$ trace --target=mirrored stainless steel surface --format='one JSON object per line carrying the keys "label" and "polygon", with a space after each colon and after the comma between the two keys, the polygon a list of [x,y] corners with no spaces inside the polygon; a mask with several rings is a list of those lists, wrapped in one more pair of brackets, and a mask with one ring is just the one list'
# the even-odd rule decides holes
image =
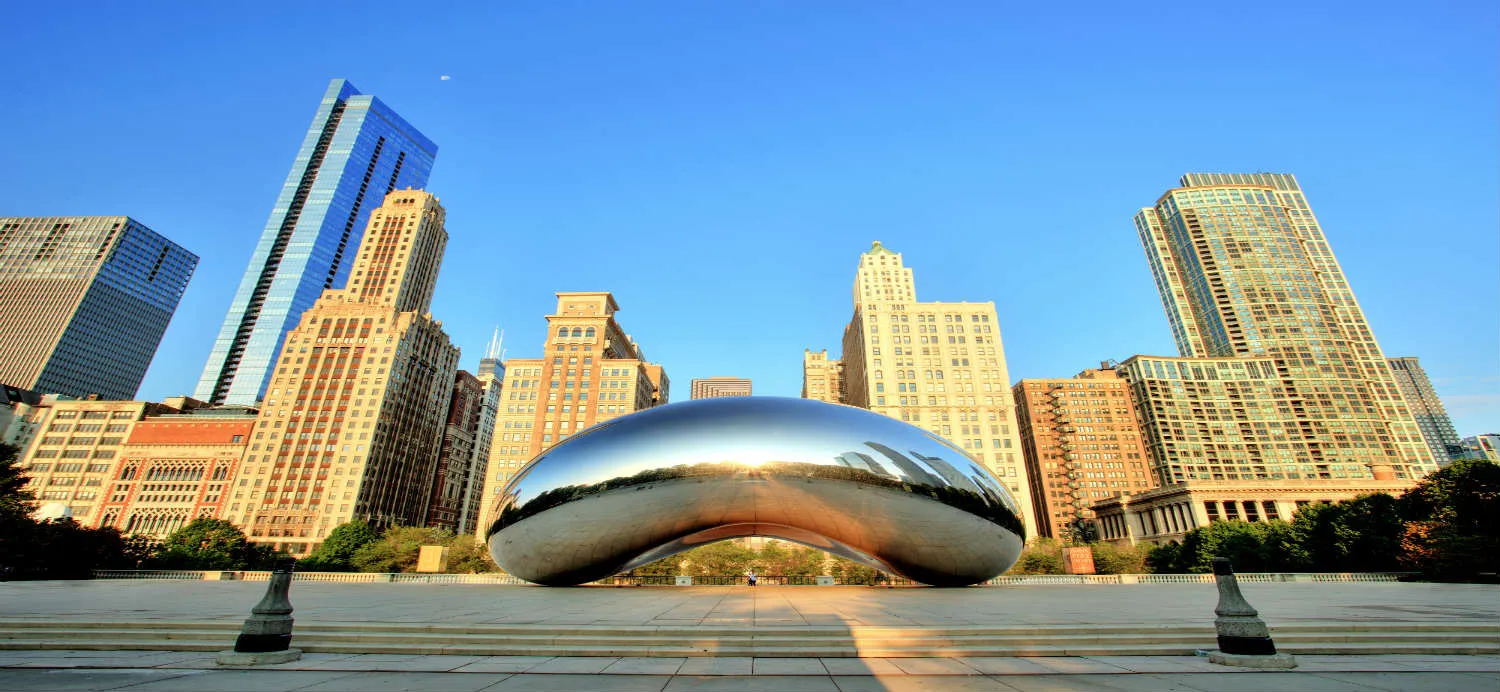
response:
{"label": "mirrored stainless steel surface", "polygon": [[795,398],[732,397],[691,401],[654,408],[609,421],[575,435],[532,460],[507,486],[488,521],[487,538],[491,554],[504,570],[525,580],[548,585],[582,584],[643,565],[696,546],[728,538],[755,535],[786,539],[821,549],[927,584],[953,586],[977,583],[1004,572],[1018,559],[1025,538],[1018,506],[994,475],[951,443],[912,425],[862,409]]}

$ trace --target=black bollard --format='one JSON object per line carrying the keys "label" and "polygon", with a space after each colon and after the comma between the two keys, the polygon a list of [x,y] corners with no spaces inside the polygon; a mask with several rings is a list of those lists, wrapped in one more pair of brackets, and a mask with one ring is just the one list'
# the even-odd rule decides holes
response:
{"label": "black bollard", "polygon": [[252,609],[252,615],[246,619],[232,651],[221,653],[217,661],[222,665],[253,665],[288,662],[300,659],[301,651],[290,647],[294,620],[291,616],[293,608],[289,600],[289,590],[292,579],[295,559],[288,558],[277,561],[270,577],[265,595]]}
{"label": "black bollard", "polygon": [[1266,624],[1258,615],[1258,611],[1249,604],[1241,594],[1231,562],[1227,558],[1215,557],[1211,561],[1219,598],[1215,611],[1218,651],[1210,654],[1211,662],[1229,665],[1272,668],[1291,668],[1296,666],[1294,659],[1287,654],[1278,654]]}

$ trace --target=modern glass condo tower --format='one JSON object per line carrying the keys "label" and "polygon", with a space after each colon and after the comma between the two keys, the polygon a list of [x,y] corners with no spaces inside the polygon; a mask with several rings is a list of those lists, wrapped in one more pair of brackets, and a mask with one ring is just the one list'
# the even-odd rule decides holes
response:
{"label": "modern glass condo tower", "polygon": [[[1388,470],[1397,478],[1418,479],[1437,468],[1360,307],[1296,179],[1291,174],[1190,173],[1134,219],[1181,355],[1187,359],[1211,359],[1215,362],[1161,362],[1150,370],[1163,402],[1204,401],[1186,409],[1146,406],[1148,434],[1160,442],[1159,471],[1163,484],[1193,479],[1212,480],[1379,478]],[[1245,446],[1246,454],[1220,455],[1212,449],[1223,441]],[[1146,361],[1125,369],[1134,382],[1144,382]],[[1218,393],[1228,380],[1250,382],[1243,391]],[[1247,406],[1271,404],[1264,415],[1245,412]]]}
{"label": "modern glass condo tower", "polygon": [[363,95],[345,79],[334,79],[324,95],[234,297],[195,392],[195,398],[219,404],[251,405],[262,398],[285,336],[325,289],[343,287],[371,209],[378,208],[389,191],[425,187],[438,147],[374,96]]}

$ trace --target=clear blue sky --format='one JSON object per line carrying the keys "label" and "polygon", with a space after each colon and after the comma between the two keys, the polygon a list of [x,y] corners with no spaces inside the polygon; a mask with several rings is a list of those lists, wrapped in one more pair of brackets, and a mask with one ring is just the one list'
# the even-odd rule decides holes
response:
{"label": "clear blue sky", "polygon": [[1297,174],[1387,354],[1420,356],[1464,435],[1500,430],[1500,176],[1497,172],[1500,12],[1494,2],[1031,3],[782,1],[394,3],[2,3],[7,27],[0,70],[0,215],[131,215],[203,257],[140,394],[149,400],[190,391],[327,80],[342,76],[391,105],[441,146],[430,186],[448,208],[450,243],[434,307],[472,368],[494,324],[504,326],[511,357],[539,356],[554,290],[612,290],[621,304],[620,322],[669,373],[682,400],[693,376],[750,376],[760,394],[797,395],[803,348],[838,350],[858,254],[879,238],[915,268],[919,300],[996,301],[1012,378],[1068,376],[1103,359],[1175,352],[1131,219],[1188,171],[1283,171]]}

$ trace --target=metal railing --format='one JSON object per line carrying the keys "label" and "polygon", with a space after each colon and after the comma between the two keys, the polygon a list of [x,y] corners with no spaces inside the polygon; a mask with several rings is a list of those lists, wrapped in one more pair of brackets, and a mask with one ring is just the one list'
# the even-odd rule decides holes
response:
{"label": "metal railing", "polygon": [[[334,583],[393,583],[525,585],[530,583],[511,575],[499,573],[478,574],[363,573],[355,572],[295,572],[294,581]],[[1125,574],[1121,575],[1011,575],[995,577],[984,583],[993,586],[1108,585],[1151,584],[1211,584],[1215,580],[1212,574]],[[228,570],[95,570],[92,577],[99,579],[195,580],[202,581],[267,581],[271,573],[267,571]],[[1249,583],[1317,583],[1396,582],[1416,574],[1404,572],[1378,573],[1239,573],[1238,581]],[[871,583],[865,579],[847,583],[839,577],[764,575],[757,578],[758,586],[850,585],[886,587],[922,586],[917,581],[882,574]],[[620,575],[592,582],[592,586],[671,586],[679,584],[677,576],[634,576]],[[747,585],[748,578],[742,575],[691,576],[692,586],[726,586]]]}

